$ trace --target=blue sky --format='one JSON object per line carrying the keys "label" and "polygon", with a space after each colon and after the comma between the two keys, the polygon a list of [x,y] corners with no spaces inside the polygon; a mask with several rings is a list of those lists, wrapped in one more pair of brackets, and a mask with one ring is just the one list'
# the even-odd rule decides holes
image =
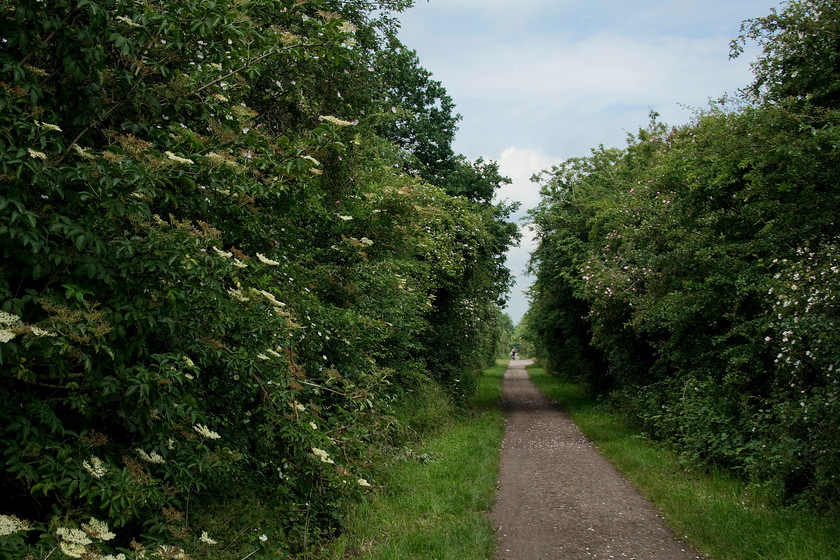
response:
{"label": "blue sky", "polygon": [[[692,108],[705,108],[710,100],[735,91],[751,82],[749,64],[758,52],[750,49],[740,59],[728,60],[730,40],[738,36],[742,20],[766,15],[781,2],[766,0],[442,0],[417,0],[414,7],[400,15],[402,42],[417,52],[422,65],[446,88],[462,117],[454,149],[473,159],[479,157],[499,161],[501,172],[515,180],[499,197],[523,202],[517,219],[539,202],[538,188],[529,181],[531,175],[566,158],[586,155],[597,145],[624,146],[627,135],[647,123],[650,110],[660,113],[662,121],[675,126],[692,120]],[[524,242],[508,254],[508,266],[518,276],[506,311],[517,323],[528,308],[524,291],[533,280],[523,274],[534,242],[523,222]]]}

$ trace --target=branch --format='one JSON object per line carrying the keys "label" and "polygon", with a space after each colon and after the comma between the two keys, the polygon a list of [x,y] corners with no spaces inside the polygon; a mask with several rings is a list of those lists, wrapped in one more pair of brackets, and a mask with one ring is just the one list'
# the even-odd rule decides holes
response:
{"label": "branch", "polygon": [[268,57],[279,53],[282,51],[273,51],[260,56],[253,60],[246,63],[241,67],[226,74],[202,86],[193,92],[194,95],[209,87],[235,74]]}
{"label": "branch", "polygon": [[41,43],[34,48],[18,63],[22,66],[24,64],[38,51],[48,42],[52,39],[59,29],[73,16],[80,10],[80,7],[77,7],[66,15],[64,19],[59,23],[55,30],[52,31]]}

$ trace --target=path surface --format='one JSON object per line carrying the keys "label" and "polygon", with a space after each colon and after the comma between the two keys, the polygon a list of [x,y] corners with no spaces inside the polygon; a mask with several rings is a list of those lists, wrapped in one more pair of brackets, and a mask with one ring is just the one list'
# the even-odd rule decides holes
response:
{"label": "path surface", "polygon": [[528,377],[524,368],[531,361],[511,361],[503,382],[503,400],[507,419],[506,434],[502,445],[500,478],[496,504],[492,516],[498,539],[497,558],[509,560],[556,559],[693,559],[701,557],[665,527],[653,507],[594,447],[559,407],[539,392]]}

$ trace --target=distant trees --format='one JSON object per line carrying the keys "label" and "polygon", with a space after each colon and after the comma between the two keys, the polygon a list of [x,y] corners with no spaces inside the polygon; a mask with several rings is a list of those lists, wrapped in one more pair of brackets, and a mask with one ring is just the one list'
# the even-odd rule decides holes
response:
{"label": "distant trees", "polygon": [[[454,122],[444,89],[399,45],[386,41],[404,1],[185,0],[177,2],[105,0],[3,1],[0,22],[0,426],[4,469],[0,473],[0,557],[118,558],[245,557],[283,558],[337,528],[348,506],[374,482],[380,454],[402,437],[391,408],[422,385],[440,382],[456,400],[467,397],[479,369],[492,359],[498,337],[498,304],[509,282],[503,254],[517,234],[505,206],[491,206],[489,194],[503,180],[494,164],[468,161],[450,152]],[[413,78],[429,85],[429,98],[411,100]],[[469,169],[462,181],[453,175],[437,187],[439,169]],[[402,87],[392,80],[391,49],[397,58]]]}
{"label": "distant trees", "polygon": [[765,55],[756,63],[756,82],[749,89],[757,102],[730,109],[713,107],[687,125],[669,129],[654,119],[621,150],[598,149],[586,158],[570,160],[543,175],[543,200],[533,214],[540,240],[532,265],[537,274],[532,307],[524,321],[540,355],[559,371],[583,376],[600,391],[610,392],[643,421],[649,433],[675,442],[690,461],[721,466],[773,485],[785,500],[801,500],[820,508],[833,509],[840,497],[840,441],[836,428],[840,419],[840,390],[835,369],[840,365],[839,312],[840,268],[837,183],[840,178],[840,115],[834,99],[838,46],[834,39],[840,14],[832,2],[791,2],[783,12],[745,24],[746,37],[761,37]]}

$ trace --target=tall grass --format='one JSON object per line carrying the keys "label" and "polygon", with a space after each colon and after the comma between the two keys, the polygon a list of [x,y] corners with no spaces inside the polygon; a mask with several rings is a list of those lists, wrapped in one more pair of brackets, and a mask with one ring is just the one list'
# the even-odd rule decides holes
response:
{"label": "tall grass", "polygon": [[544,394],[560,403],[582,430],[609,460],[620,470],[650,499],[656,503],[668,523],[675,531],[684,536],[700,550],[716,560],[807,560],[840,559],[840,519],[819,516],[804,510],[772,508],[770,498],[762,489],[713,471],[685,470],[674,453],[647,439],[627,425],[620,414],[598,405],[596,401],[588,397],[580,385],[565,382],[547,374],[542,368],[531,366],[528,371],[531,378]]}
{"label": "tall grass", "polygon": [[469,411],[458,411],[443,400],[427,396],[405,414],[427,432],[417,449],[407,449],[382,480],[377,481],[378,489],[370,499],[357,507],[350,517],[346,530],[341,536],[316,554],[319,559],[359,558],[372,560],[447,559],[455,560],[491,558],[495,550],[495,536],[487,515],[495,499],[500,444],[504,433],[504,420],[498,406],[501,396],[501,382],[508,360],[498,360],[496,366],[485,371],[479,382],[477,393]]}

